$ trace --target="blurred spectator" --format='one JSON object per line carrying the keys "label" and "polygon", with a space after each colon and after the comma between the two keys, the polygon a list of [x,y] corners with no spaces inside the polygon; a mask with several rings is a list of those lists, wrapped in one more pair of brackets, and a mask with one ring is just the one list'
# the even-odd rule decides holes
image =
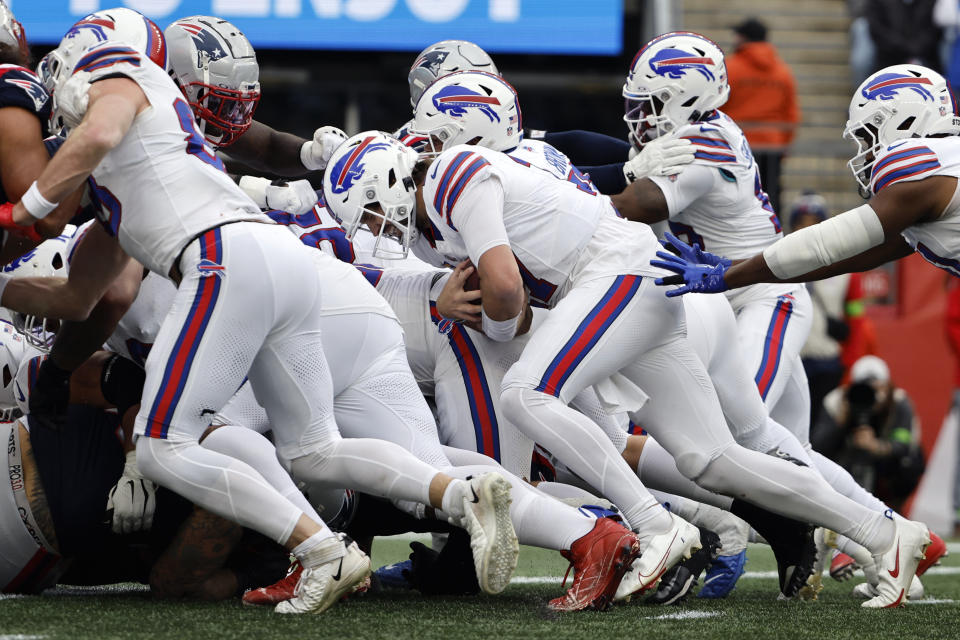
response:
{"label": "blurred spectator", "polygon": [[942,57],[944,64],[944,74],[953,87],[958,87],[960,79],[960,40],[957,36],[960,31],[960,0],[937,0],[933,14],[934,23],[943,29],[943,35],[946,47],[946,52]]}
{"label": "blurred spectator", "polygon": [[[954,375],[954,386],[952,407],[954,411],[960,411],[960,286],[951,282],[951,287],[947,296],[946,325],[947,338],[957,360]],[[957,440],[958,445],[953,496],[955,535],[960,536],[960,436]]]}
{"label": "blurred spectator", "polygon": [[926,465],[919,444],[919,426],[907,393],[893,384],[886,363],[876,356],[864,356],[851,368],[851,382],[830,392],[824,400],[822,413],[811,434],[814,448],[844,466],[860,484],[896,510],[900,510],[903,503],[916,487]]}
{"label": "blurred spectator", "polygon": [[[821,411],[824,397],[841,383],[848,365],[844,360],[843,346],[852,338],[855,345],[863,341],[858,339],[864,308],[859,274],[844,274],[807,284],[813,303],[813,314],[810,334],[801,352],[801,356],[808,381],[811,399],[811,410],[810,424],[815,424]],[[789,221],[791,232],[824,221],[828,216],[826,201],[822,196],[807,190],[791,204]]]}
{"label": "blurred spectator", "polygon": [[867,10],[871,36],[876,46],[876,69],[903,63],[920,64],[937,70],[941,68],[939,57],[939,45],[942,31],[933,23],[933,11],[936,0],[869,0]]}
{"label": "blurred spectator", "polygon": [[853,89],[857,88],[875,69],[875,61],[876,49],[870,34],[869,22],[866,16],[868,0],[847,0],[848,13],[851,18],[850,35],[850,66]]}
{"label": "blurred spectator", "polygon": [[766,41],[767,28],[761,21],[751,18],[734,27],[735,39],[735,52],[725,58],[731,95],[722,110],[739,124],[751,146],[760,173],[761,181],[775,211],[779,211],[781,163],[787,147],[792,140],[800,117],[794,77],[788,66],[782,61],[773,45]]}

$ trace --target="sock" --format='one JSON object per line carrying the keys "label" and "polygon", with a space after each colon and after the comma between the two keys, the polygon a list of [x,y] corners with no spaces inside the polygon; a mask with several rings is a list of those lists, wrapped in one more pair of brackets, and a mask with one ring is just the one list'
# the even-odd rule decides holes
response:
{"label": "sock", "polygon": [[542,481],[536,484],[536,488],[540,491],[558,500],[573,500],[577,501],[581,504],[601,504],[601,506],[610,501],[596,496],[588,491],[566,483]]}
{"label": "sock", "polygon": [[[446,489],[442,497],[441,507],[439,511],[444,513],[444,518],[448,520],[452,517],[457,518],[461,518],[464,516],[463,499],[471,495],[471,489],[467,481],[455,479],[453,479]],[[438,517],[442,516],[438,511]]]}
{"label": "sock", "polygon": [[879,512],[884,511],[889,507],[860,485],[856,481],[848,471],[832,460],[815,451],[811,450],[810,455],[814,465],[824,478],[836,491],[862,505]]}
{"label": "sock", "polygon": [[325,530],[312,535],[298,545],[291,551],[297,558],[305,569],[316,567],[341,557],[345,554],[345,546],[329,529]]}
{"label": "sock", "polygon": [[620,508],[624,518],[640,537],[647,539],[672,527],[672,520],[646,488],[598,425],[585,416],[565,405],[556,397],[529,389],[511,388],[503,392],[501,405],[508,418],[529,437],[546,448],[581,478]]}

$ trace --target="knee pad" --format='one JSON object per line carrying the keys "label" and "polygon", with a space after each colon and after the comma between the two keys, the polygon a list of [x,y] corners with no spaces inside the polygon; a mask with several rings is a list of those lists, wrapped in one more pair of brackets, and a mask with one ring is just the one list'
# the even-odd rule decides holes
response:
{"label": "knee pad", "polygon": [[677,467],[681,474],[691,480],[699,481],[712,462],[710,458],[702,452],[686,452],[674,457]]}

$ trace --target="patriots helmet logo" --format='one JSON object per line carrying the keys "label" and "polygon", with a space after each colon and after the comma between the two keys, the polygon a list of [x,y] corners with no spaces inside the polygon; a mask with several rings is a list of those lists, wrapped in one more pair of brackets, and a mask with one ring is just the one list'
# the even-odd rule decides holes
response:
{"label": "patriots helmet logo", "polygon": [[19,78],[4,78],[6,82],[21,88],[33,102],[36,109],[39,112],[47,101],[49,96],[46,90],[38,83],[27,79]]}
{"label": "patriots helmet logo", "polygon": [[[227,56],[225,48],[217,38],[215,34],[203,28],[202,26],[190,23],[177,23],[177,25],[189,34],[194,43],[198,53],[198,58],[206,54],[206,59],[211,62],[219,60]],[[198,59],[198,65],[201,65],[202,60]]]}
{"label": "patriots helmet logo", "polygon": [[500,101],[494,96],[487,96],[464,87],[456,85],[451,85],[441,89],[433,96],[432,101],[437,110],[454,117],[461,117],[467,114],[467,108],[477,108],[492,122],[500,122],[500,117],[490,105],[501,105]]}
{"label": "patriots helmet logo", "polygon": [[73,38],[80,34],[82,30],[90,30],[94,35],[98,42],[103,42],[109,38],[104,30],[109,28],[112,32],[115,28],[114,21],[104,18],[96,17],[92,14],[72,25],[66,34],[64,38]]}
{"label": "patriots helmet logo", "polygon": [[652,57],[649,63],[651,70],[658,75],[674,79],[678,79],[684,76],[688,70],[694,70],[702,75],[708,80],[712,81],[716,78],[713,73],[706,65],[714,65],[714,60],[709,57],[702,56],[675,48],[665,48]]}
{"label": "patriots helmet logo", "polygon": [[422,56],[416,60],[412,66],[412,69],[422,68],[426,68],[435,76],[439,74],[440,67],[449,54],[449,51],[437,50],[433,50],[427,52]]}
{"label": "patriots helmet logo", "polygon": [[884,73],[876,76],[861,92],[864,98],[871,100],[890,100],[896,98],[900,90],[908,89],[919,95],[925,100],[934,101],[932,93],[926,86],[932,85],[932,81],[927,78],[895,73]]}
{"label": "patriots helmet logo", "polygon": [[363,176],[365,167],[363,161],[366,154],[379,149],[388,149],[390,145],[386,142],[372,143],[375,138],[370,135],[354,148],[352,152],[346,155],[334,164],[331,175],[331,191],[336,195],[347,191],[353,186],[354,182]]}

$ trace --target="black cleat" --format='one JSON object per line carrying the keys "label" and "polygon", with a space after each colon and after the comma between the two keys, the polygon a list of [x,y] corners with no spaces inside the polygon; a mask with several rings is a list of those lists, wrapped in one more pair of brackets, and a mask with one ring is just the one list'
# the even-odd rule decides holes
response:
{"label": "black cleat", "polygon": [[690,558],[675,565],[664,574],[657,590],[654,594],[646,599],[645,603],[660,605],[681,604],[697,583],[699,577],[717,556],[722,545],[719,537],[716,533],[699,526],[702,548],[693,553]]}
{"label": "black cleat", "polygon": [[750,524],[768,543],[773,551],[777,561],[780,584],[781,599],[792,599],[806,583],[814,568],[817,556],[813,525],[778,515],[736,498],[731,507],[730,511]]}

